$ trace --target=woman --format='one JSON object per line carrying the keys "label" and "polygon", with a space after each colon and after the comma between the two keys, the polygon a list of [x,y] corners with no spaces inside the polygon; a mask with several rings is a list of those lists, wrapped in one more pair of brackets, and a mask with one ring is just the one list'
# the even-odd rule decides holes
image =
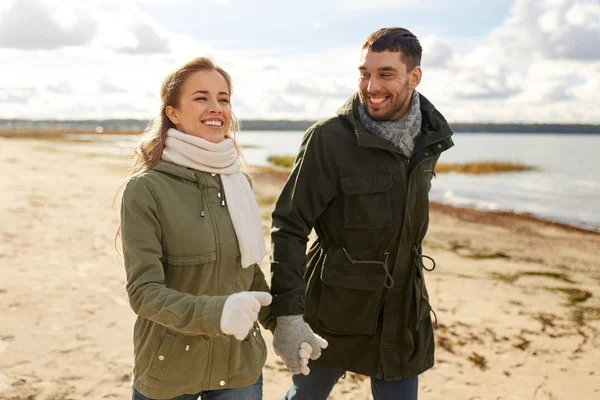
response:
{"label": "woman", "polygon": [[134,328],[134,364],[133,399],[262,399],[262,370],[266,357],[266,347],[256,322],[260,309],[261,321],[266,317],[271,297],[263,274],[257,264],[266,254],[263,233],[257,204],[246,176],[240,170],[239,153],[231,136],[237,125],[230,104],[232,89],[230,76],[207,58],[196,58],[171,74],[162,83],[160,115],[144,136],[137,149],[133,175],[126,184],[122,199],[120,227],[127,280],[126,287],[132,309],[138,316]]}

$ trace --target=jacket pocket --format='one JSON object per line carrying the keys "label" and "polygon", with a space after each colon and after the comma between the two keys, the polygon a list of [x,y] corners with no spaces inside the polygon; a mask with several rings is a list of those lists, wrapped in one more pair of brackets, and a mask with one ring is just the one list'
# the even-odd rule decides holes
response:
{"label": "jacket pocket", "polygon": [[167,330],[152,361],[148,374],[153,377],[156,378],[165,370],[171,358],[171,352],[176,339],[176,334],[175,334]]}
{"label": "jacket pocket", "polygon": [[177,266],[197,266],[208,263],[216,261],[216,248],[208,249],[206,251],[198,252],[197,251],[192,254],[181,253],[173,254],[167,254],[165,258],[166,263],[170,265]]}
{"label": "jacket pocket", "polygon": [[326,259],[321,272],[321,293],[317,313],[317,326],[328,333],[352,335],[374,335],[377,329],[386,279],[386,273],[381,264],[362,262],[358,265],[346,265],[335,263],[328,263]]}
{"label": "jacket pocket", "polygon": [[376,173],[364,173],[352,174],[341,176],[341,189],[343,194],[344,212],[344,227],[350,229],[381,229],[391,226],[393,221],[392,215],[391,196],[390,190],[393,184],[391,174],[386,172],[380,172]]}
{"label": "jacket pocket", "polygon": [[148,375],[156,379],[175,385],[182,387],[189,386],[206,379],[206,374],[208,361],[209,345],[209,340],[204,336],[200,335],[196,336],[179,334],[167,331],[157,351],[154,356]]}
{"label": "jacket pocket", "polygon": [[231,347],[231,351],[229,369],[230,379],[239,379],[246,380],[250,377],[257,379],[263,368],[266,360],[267,354],[266,344],[261,334],[259,326],[256,322],[244,340],[240,341],[234,341]]}

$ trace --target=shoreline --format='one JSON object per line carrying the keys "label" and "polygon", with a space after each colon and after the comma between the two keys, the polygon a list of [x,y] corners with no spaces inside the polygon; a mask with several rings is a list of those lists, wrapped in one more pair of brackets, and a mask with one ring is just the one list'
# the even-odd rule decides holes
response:
{"label": "shoreline", "polygon": [[[465,220],[476,218],[487,221],[491,221],[501,216],[511,217],[516,221],[536,221],[546,226],[552,226],[575,232],[595,234],[600,234],[600,226],[597,229],[585,227],[575,224],[544,218],[528,212],[520,212],[515,210],[505,211],[482,210],[477,208],[456,206],[433,201],[429,201],[432,209],[445,210],[454,209],[453,215],[458,217],[462,214]],[[141,131],[106,131],[99,133],[92,130],[80,129],[67,129],[63,130],[41,129],[0,129],[0,138],[15,139],[37,139],[64,142],[70,141],[66,135],[134,135],[141,134]],[[290,169],[273,164],[269,165],[247,165],[251,174],[263,174],[267,173],[282,184],[289,174]],[[123,158],[121,154],[113,154],[117,158]]]}
{"label": "shoreline", "polygon": [[[430,202],[430,209],[432,210],[450,214],[457,218],[468,221],[475,221],[489,224],[498,223],[498,219],[510,219],[516,222],[523,222],[530,221],[548,227],[553,227],[563,229],[567,231],[596,235],[600,235],[600,230],[590,229],[557,221],[542,218],[529,213],[521,213],[517,211],[503,211],[481,210],[474,208],[462,207],[431,201]],[[289,175],[289,169],[275,166],[255,166],[249,165],[249,171],[251,176],[260,179],[266,176],[267,180],[271,181],[282,186]]]}
{"label": "shoreline", "polygon": [[502,211],[480,210],[474,208],[462,207],[430,201],[430,209],[441,212],[446,212],[457,218],[468,221],[473,220],[477,222],[492,224],[499,219],[511,219],[517,222],[533,222],[548,227],[552,227],[562,229],[568,231],[586,234],[600,235],[600,230],[591,229],[539,217],[529,213],[521,213],[517,211]]}

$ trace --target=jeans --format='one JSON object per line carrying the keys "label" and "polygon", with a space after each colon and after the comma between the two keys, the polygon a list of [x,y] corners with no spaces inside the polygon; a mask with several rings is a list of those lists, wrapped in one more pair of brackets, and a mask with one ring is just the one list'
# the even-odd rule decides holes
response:
{"label": "jeans", "polygon": [[[284,398],[284,400],[326,400],[334,385],[345,372],[344,370],[333,369],[311,368],[309,375],[293,375],[293,382],[292,386]],[[373,377],[371,377],[371,388],[374,400],[417,400],[418,396],[418,376],[414,376],[406,379],[391,381],[387,381]]]}
{"label": "jeans", "polygon": [[[169,400],[195,400],[199,399],[206,400],[262,400],[263,375],[261,374],[257,382],[249,387],[230,389],[223,389],[203,391],[195,394],[184,394],[171,399]],[[153,400],[141,394],[134,389],[133,388],[132,400]]]}

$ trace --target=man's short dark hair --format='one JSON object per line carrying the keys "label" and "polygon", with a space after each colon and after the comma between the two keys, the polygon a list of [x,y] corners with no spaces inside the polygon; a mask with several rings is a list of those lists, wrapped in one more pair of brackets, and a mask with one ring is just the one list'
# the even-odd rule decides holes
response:
{"label": "man's short dark hair", "polygon": [[395,27],[391,28],[383,28],[373,33],[367,38],[363,44],[362,49],[367,49],[374,52],[391,51],[401,53],[401,60],[407,65],[409,72],[416,66],[420,66],[422,54],[422,48],[419,41],[415,35],[405,28]]}

